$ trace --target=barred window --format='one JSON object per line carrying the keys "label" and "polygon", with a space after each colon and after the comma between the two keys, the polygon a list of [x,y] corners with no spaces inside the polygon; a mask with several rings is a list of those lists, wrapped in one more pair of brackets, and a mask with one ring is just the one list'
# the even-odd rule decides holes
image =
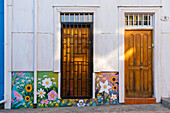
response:
{"label": "barred window", "polygon": [[91,13],[61,13],[61,22],[93,22],[93,14]]}

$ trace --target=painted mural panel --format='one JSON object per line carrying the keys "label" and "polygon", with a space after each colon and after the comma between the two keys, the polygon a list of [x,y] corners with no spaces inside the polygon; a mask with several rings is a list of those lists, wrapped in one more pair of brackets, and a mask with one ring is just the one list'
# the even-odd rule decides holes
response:
{"label": "painted mural panel", "polygon": [[33,106],[33,98],[34,94],[33,93],[34,89],[33,91],[34,86],[33,85],[34,83],[33,72],[13,72],[12,75],[12,87],[11,85],[12,92],[11,105],[12,103],[11,107],[12,109],[25,108],[32,108]]}
{"label": "painted mural panel", "polygon": [[102,104],[100,105],[115,104],[119,104],[119,77],[118,73],[96,73],[95,81],[96,83],[95,97],[97,98],[98,104],[98,105]]}
{"label": "painted mural panel", "polygon": [[[58,74],[53,72],[38,72],[37,83],[38,87],[37,88],[37,107],[70,107],[75,106],[73,107],[79,106],[77,107],[88,106],[98,106],[102,105],[119,104],[119,77],[118,73],[96,73],[95,76],[95,99],[58,99]],[[12,75],[12,100],[11,104],[13,109],[22,108],[32,108],[33,106],[33,95],[34,97],[33,90],[33,85],[34,81],[33,76],[33,72],[13,72]]]}
{"label": "painted mural panel", "polygon": [[96,98],[94,99],[58,99],[57,85],[58,78],[57,80],[58,75],[52,72],[39,72],[38,75],[38,105],[37,107],[73,107],[79,106],[77,107],[86,106],[96,106],[114,104],[119,104],[119,89],[118,91],[119,83],[119,77],[118,73],[97,73],[95,79],[95,83],[96,88],[95,93]]}
{"label": "painted mural panel", "polygon": [[38,72],[38,81],[37,79],[38,84],[37,95],[38,93],[37,98],[38,100],[37,107],[51,107],[58,106],[57,102],[58,103],[59,103],[58,96],[58,74],[53,72]]}

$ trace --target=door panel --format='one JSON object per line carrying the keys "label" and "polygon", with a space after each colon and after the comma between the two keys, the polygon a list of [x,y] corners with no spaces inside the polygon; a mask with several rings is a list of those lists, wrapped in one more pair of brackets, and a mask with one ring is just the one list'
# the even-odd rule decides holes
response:
{"label": "door panel", "polygon": [[67,23],[63,22],[62,25],[62,62],[61,67],[62,73],[62,98],[91,98],[92,94],[92,86],[91,88],[92,82],[92,55],[92,23]]}
{"label": "door panel", "polygon": [[126,97],[141,97],[145,98],[148,97],[152,97],[153,93],[153,73],[152,68],[153,58],[153,50],[152,45],[153,41],[152,36],[152,31],[150,30],[145,31],[141,30],[132,31],[130,30],[126,30],[125,33],[125,93]]}

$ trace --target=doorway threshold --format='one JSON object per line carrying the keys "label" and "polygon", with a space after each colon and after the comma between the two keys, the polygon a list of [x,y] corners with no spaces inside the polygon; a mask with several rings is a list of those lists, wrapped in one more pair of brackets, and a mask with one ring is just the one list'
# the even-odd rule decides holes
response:
{"label": "doorway threshold", "polygon": [[156,98],[125,98],[125,103],[126,105],[131,104],[156,104]]}

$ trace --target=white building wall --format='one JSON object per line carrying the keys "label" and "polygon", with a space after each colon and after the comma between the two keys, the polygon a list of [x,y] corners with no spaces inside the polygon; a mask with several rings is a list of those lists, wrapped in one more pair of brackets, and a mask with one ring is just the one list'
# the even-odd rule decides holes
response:
{"label": "white building wall", "polygon": [[[162,55],[161,53],[162,59],[162,65],[161,63],[162,67],[162,97],[170,97],[170,49],[169,51],[170,46],[170,18],[169,20],[169,21],[162,21],[162,32],[161,43],[162,47],[161,45]],[[162,11],[162,16],[169,16],[169,19],[170,17],[170,0],[162,0],[162,6],[163,4]]]}
{"label": "white building wall", "polygon": [[[118,22],[119,24],[118,15],[118,6],[162,6],[162,16],[170,16],[169,8],[170,2],[169,0],[125,0],[47,0],[38,0],[38,60],[38,71],[51,71],[55,68],[53,67],[54,61],[54,52],[53,47],[55,46],[53,42],[54,32],[54,19],[53,21],[54,13],[54,7],[70,6],[75,7],[96,7],[96,18],[95,22],[96,26],[95,31],[96,29],[95,46],[94,48],[95,50],[94,72],[107,71],[119,71],[118,68],[119,63],[118,54],[118,49],[119,45],[118,38],[119,29]],[[13,0],[13,7],[12,16],[13,20],[12,29],[12,71],[33,71],[33,0]],[[161,22],[162,26],[161,30],[162,30],[161,42],[162,60],[162,64],[161,62],[162,67],[161,71],[162,71],[162,87],[162,96],[170,96],[170,81],[169,83],[170,77],[170,59],[169,45],[170,39],[170,20],[166,22],[163,21]]]}
{"label": "white building wall", "polygon": [[12,64],[12,68],[10,68],[14,71],[33,71],[33,0],[13,0],[12,4],[13,8],[12,13],[12,37],[11,41],[12,45]]}

